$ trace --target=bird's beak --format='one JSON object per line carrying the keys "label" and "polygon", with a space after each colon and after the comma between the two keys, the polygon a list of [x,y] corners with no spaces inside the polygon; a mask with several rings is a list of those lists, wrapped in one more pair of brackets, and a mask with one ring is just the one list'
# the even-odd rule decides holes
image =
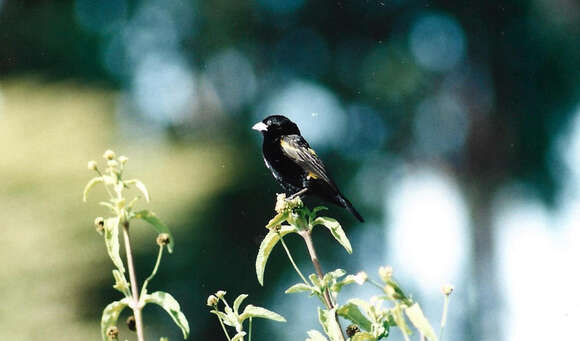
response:
{"label": "bird's beak", "polygon": [[252,129],[258,131],[263,132],[268,130],[268,129],[267,125],[260,121],[261,122],[259,122],[252,126]]}

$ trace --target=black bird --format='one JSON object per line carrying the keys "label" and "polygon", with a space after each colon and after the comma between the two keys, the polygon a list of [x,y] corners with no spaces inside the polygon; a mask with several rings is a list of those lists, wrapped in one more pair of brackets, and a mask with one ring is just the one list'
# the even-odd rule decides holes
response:
{"label": "black bird", "polygon": [[310,194],[345,208],[355,216],[359,221],[364,222],[361,216],[352,205],[341,193],[329,174],[324,165],[315,152],[301,135],[297,125],[284,116],[280,115],[273,115],[267,117],[262,121],[255,124],[252,129],[262,132],[263,138],[263,156],[265,164],[272,173],[277,182],[281,185],[285,192],[292,197]]}

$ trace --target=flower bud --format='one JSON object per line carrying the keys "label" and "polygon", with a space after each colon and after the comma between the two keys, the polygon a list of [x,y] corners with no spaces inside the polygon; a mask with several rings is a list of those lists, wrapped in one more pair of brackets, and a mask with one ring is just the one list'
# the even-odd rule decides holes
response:
{"label": "flower bud", "polygon": [[103,158],[107,160],[113,160],[115,158],[115,154],[112,150],[108,150],[103,154]]}
{"label": "flower bud", "polygon": [[391,278],[393,274],[393,270],[391,266],[385,266],[379,268],[379,275],[381,279],[385,282],[389,281]]}
{"label": "flower bud", "polygon": [[207,306],[213,307],[217,305],[219,300],[215,295],[209,295],[207,299]]}
{"label": "flower bud", "polygon": [[217,291],[215,294],[215,296],[216,296],[221,299],[222,298],[226,295],[226,291],[220,290],[221,291]]}
{"label": "flower bud", "polygon": [[363,271],[362,271],[358,273],[357,274],[355,277],[355,282],[359,285],[363,285],[368,279],[368,275]]}
{"label": "flower bud", "polygon": [[98,168],[97,162],[93,160],[92,160],[88,162],[88,164],[87,168],[90,170],[96,171]]}
{"label": "flower bud", "polygon": [[119,162],[124,165],[125,164],[127,163],[128,159],[128,157],[124,156],[120,156],[118,159]]}
{"label": "flower bud", "polygon": [[131,315],[126,319],[126,323],[129,330],[134,331],[136,331],[136,321],[134,315]]}
{"label": "flower bud", "polygon": [[448,284],[442,287],[442,293],[446,296],[448,296],[453,292],[454,288],[452,285]]}
{"label": "flower bud", "polygon": [[97,232],[101,234],[103,232],[104,228],[104,218],[102,217],[99,217],[95,218],[94,224],[97,231]]}
{"label": "flower bud", "polygon": [[109,340],[115,340],[118,338],[119,332],[118,328],[116,326],[112,326],[108,328],[107,327],[106,334],[108,336]]}
{"label": "flower bud", "polygon": [[163,246],[168,245],[170,241],[170,237],[169,234],[165,233],[162,233],[157,236],[156,241],[159,246]]}

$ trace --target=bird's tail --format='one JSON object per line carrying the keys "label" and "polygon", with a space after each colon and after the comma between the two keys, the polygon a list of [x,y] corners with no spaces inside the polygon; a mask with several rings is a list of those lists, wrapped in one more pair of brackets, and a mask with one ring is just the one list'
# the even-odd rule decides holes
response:
{"label": "bird's tail", "polygon": [[338,196],[337,194],[337,200],[340,204],[341,206],[345,208],[352,214],[361,222],[364,222],[364,220],[360,214],[358,212],[353,206],[350,201],[343,196],[344,195],[339,194]]}

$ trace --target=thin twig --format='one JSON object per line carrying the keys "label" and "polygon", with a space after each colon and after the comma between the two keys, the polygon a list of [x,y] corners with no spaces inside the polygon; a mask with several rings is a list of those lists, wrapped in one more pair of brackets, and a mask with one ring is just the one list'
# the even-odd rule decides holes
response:
{"label": "thin twig", "polygon": [[439,340],[442,341],[443,339],[444,331],[446,323],[448,310],[449,299],[449,295],[445,295],[444,302],[443,310],[440,327]]}
{"label": "thin twig", "polygon": [[126,221],[122,223],[123,229],[123,233],[126,255],[130,279],[132,293],[133,303],[133,309],[136,325],[137,337],[139,341],[144,341],[143,324],[141,309],[138,292],[138,287],[135,269],[133,259],[129,236],[129,223],[130,222]]}
{"label": "thin twig", "polygon": [[249,341],[253,340],[252,339],[252,317],[250,317],[249,320]]}
{"label": "thin twig", "polygon": [[[298,233],[303,237],[305,242],[313,264],[320,280],[322,281],[324,276],[320,263],[317,256],[316,252],[311,235],[309,230],[305,230]],[[324,293],[324,297],[326,305],[328,309],[334,309],[334,304],[331,298],[330,293],[328,288],[325,288]],[[340,321],[335,311],[334,318],[338,325],[341,332],[341,338],[346,341]]]}
{"label": "thin twig", "polygon": [[285,242],[281,234],[279,233],[278,233],[281,242],[285,250],[287,255],[295,270],[306,285],[310,285],[303,274],[302,273],[295,262]]}
{"label": "thin twig", "polygon": [[146,290],[149,283],[154,277],[156,274],[158,270],[158,268],[160,264],[163,253],[164,246],[160,245],[158,254],[156,262],[154,267],[151,273],[145,281],[144,280],[143,286],[141,290],[141,295],[142,295],[146,294]]}
{"label": "thin twig", "polygon": [[[228,341],[231,341],[231,339],[228,332],[227,333],[227,329],[226,329],[220,316],[216,314],[216,316],[217,316],[221,326],[225,334]],[[217,308],[216,309],[217,311]]]}

